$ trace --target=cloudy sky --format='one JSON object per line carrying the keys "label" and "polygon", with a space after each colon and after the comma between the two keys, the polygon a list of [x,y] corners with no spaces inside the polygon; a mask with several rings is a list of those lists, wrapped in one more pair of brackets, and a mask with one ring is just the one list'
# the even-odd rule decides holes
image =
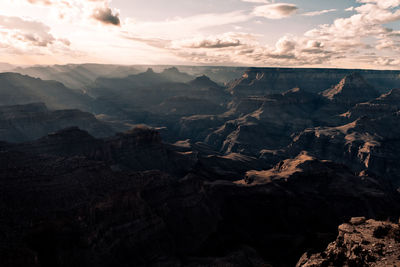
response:
{"label": "cloudy sky", "polygon": [[168,64],[274,66],[400,69],[400,0],[289,0],[285,1],[261,0],[80,0],[0,0],[0,61],[16,64],[57,64],[91,62],[125,64]]}

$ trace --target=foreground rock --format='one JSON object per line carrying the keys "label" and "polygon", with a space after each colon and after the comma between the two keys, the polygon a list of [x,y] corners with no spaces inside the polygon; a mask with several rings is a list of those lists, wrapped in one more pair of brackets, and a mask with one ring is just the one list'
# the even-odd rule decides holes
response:
{"label": "foreground rock", "polygon": [[329,245],[324,252],[316,254],[304,254],[296,266],[300,267],[335,266],[376,266],[400,266],[400,226],[397,224],[372,220],[365,220],[365,218],[353,218],[350,223],[339,225],[339,234],[336,240]]}
{"label": "foreground rock", "polygon": [[371,218],[382,219],[399,215],[399,194],[382,180],[364,173],[356,175],[344,166],[327,161],[321,161],[306,154],[281,162],[272,169],[262,171],[262,164],[254,158],[237,154],[222,155],[203,143],[180,142],[172,145],[163,143],[158,132],[153,129],[140,128],[105,139],[97,139],[76,128],[69,128],[34,141],[21,144],[0,143],[0,215],[0,261],[5,267],[90,266],[253,266],[293,266],[307,249],[321,250],[335,238],[337,225],[353,216],[367,216]]}

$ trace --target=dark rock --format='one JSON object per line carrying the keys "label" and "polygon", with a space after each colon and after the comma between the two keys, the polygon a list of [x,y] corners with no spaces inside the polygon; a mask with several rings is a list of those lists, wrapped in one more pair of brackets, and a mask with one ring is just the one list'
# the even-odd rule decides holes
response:
{"label": "dark rock", "polygon": [[[388,222],[381,222],[373,220],[368,220],[365,222],[354,227],[354,231],[350,232],[341,230],[345,225],[339,226],[339,235],[334,243],[329,244],[325,251],[321,253],[311,255],[307,253],[302,256],[296,266],[302,267],[313,266],[397,266],[400,262],[400,243],[390,233],[399,232],[399,225]],[[376,232],[381,232],[384,228],[385,235],[376,236]]]}

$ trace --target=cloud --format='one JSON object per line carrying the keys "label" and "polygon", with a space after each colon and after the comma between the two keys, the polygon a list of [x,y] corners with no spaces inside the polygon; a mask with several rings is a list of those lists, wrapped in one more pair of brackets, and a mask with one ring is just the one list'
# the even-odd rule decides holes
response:
{"label": "cloud", "polygon": [[9,39],[7,40],[13,39],[16,41],[24,42],[34,46],[46,46],[53,43],[56,40],[53,35],[49,33],[51,28],[40,22],[31,20],[27,20],[17,17],[0,16],[0,32],[2,33],[3,37]]}
{"label": "cloud", "polygon": [[292,53],[296,46],[296,42],[291,38],[287,36],[285,36],[278,40],[278,41],[276,44],[276,52],[279,54],[285,54]]}
{"label": "cloud", "polygon": [[58,12],[58,19],[68,19],[71,21],[76,21],[76,19],[83,21],[89,19],[93,19],[102,23],[106,25],[111,25],[120,26],[119,12],[111,9],[110,6],[110,0],[24,0],[33,5],[41,5]]}
{"label": "cloud", "polygon": [[242,0],[242,2],[257,3],[261,3],[268,4],[272,2],[268,0]]}
{"label": "cloud", "polygon": [[[382,66],[392,66],[399,60],[395,60],[399,55],[400,49],[398,49],[400,42],[398,32],[388,28],[385,24],[400,20],[400,10],[396,7],[400,7],[400,0],[358,0],[358,2],[363,4],[354,8],[346,9],[349,11],[355,11],[355,14],[347,18],[338,18],[331,24],[322,25],[306,32],[304,36],[304,40],[314,41],[318,40],[324,44],[321,50],[332,55],[329,61],[333,62],[338,59],[335,57],[340,57],[342,61],[346,59],[354,64],[367,64],[371,66],[381,65]],[[391,55],[384,60],[378,60],[379,55],[371,54],[371,51],[376,51],[378,50],[385,50],[386,56]]]}
{"label": "cloud", "polygon": [[161,48],[163,49],[169,47],[172,41],[170,40],[163,39],[157,38],[145,38],[136,36],[128,35],[127,36],[126,34],[122,36],[125,38],[134,41],[147,44],[149,46],[157,48]]}
{"label": "cloud", "polygon": [[119,13],[113,14],[113,13],[110,7],[104,7],[103,8],[99,8],[95,9],[92,16],[93,16],[93,18],[105,24],[110,24],[118,26],[120,25]]}
{"label": "cloud", "polygon": [[34,4],[38,4],[51,5],[52,3],[52,1],[48,0],[27,0],[29,3]]}
{"label": "cloud", "polygon": [[51,32],[51,28],[43,23],[35,20],[28,19],[17,17],[13,17],[0,15],[0,54],[4,57],[16,58],[20,57],[25,58],[31,58],[36,56],[43,57],[50,55],[53,56],[56,54],[71,54],[76,53],[70,49],[71,42],[65,38],[56,38]]}
{"label": "cloud", "polygon": [[292,4],[282,3],[278,3],[276,4],[271,4],[259,6],[255,7],[253,13],[255,16],[264,17],[270,19],[280,19],[288,17],[296,13],[298,9],[297,5]]}
{"label": "cloud", "polygon": [[224,36],[218,37],[213,36],[213,37],[200,38],[198,39],[181,41],[180,45],[183,47],[188,48],[199,48],[212,49],[229,48],[241,46],[242,44],[241,40],[232,36],[225,34]]}
{"label": "cloud", "polygon": [[[222,20],[217,13],[208,19],[200,18],[189,18],[173,20],[160,25],[162,29],[167,28],[163,39],[148,38],[135,41],[143,42],[164,52],[172,54],[189,63],[208,64],[215,64],[275,66],[323,66],[363,68],[368,67],[395,67],[400,56],[400,32],[387,28],[387,23],[400,20],[399,0],[378,1],[366,0],[360,0],[361,5],[352,9],[356,14],[346,18],[336,18],[333,23],[321,25],[307,31],[304,35],[296,36],[287,35],[283,36],[272,46],[264,44],[258,40],[259,36],[249,33],[228,33],[209,36],[200,36],[188,39],[183,36],[174,34],[174,30],[178,32],[196,32],[201,29],[202,21],[207,21],[207,27],[220,24],[215,21]],[[296,5],[283,3],[275,4],[263,4],[255,7],[250,17],[243,14],[243,21],[249,20],[255,16],[276,19],[287,17],[294,14],[299,10]],[[330,9],[304,13],[303,16],[315,16],[338,10]],[[234,16],[225,16],[227,24],[234,23]],[[381,55],[380,51],[385,52],[385,56]],[[184,29],[181,25],[189,26]],[[156,34],[152,36],[160,36]]]}
{"label": "cloud", "polygon": [[129,38],[133,36],[138,37],[139,36],[146,39],[178,39],[187,38],[187,36],[199,35],[205,29],[248,21],[253,17],[242,11],[233,11],[235,12],[221,13],[208,13],[185,17],[177,17],[161,21],[139,22],[132,19],[124,20],[123,35]]}
{"label": "cloud", "polygon": [[[391,23],[400,21],[400,0],[356,0],[352,8],[347,8],[348,13],[328,24],[315,26],[302,34],[281,36],[273,43],[265,36],[260,36],[253,33],[244,22],[265,23],[265,28],[273,25],[262,18],[273,19],[287,18],[299,12],[301,16],[310,17],[337,11],[333,9],[300,12],[298,6],[290,3],[278,3],[272,0],[238,0],[249,3],[252,11],[240,10],[224,13],[212,13],[200,14],[184,17],[169,17],[163,20],[140,20],[133,18],[120,19],[119,11],[112,8],[110,0],[15,0],[0,5],[2,10],[8,11],[8,5],[12,6],[9,13],[20,16],[19,21],[15,18],[0,19],[0,59],[7,55],[21,54],[21,56],[46,55],[55,59],[60,55],[60,61],[65,61],[64,52],[77,51],[83,52],[85,56],[82,60],[121,63],[136,63],[153,61],[154,63],[217,64],[267,66],[315,66],[400,68],[400,31],[389,28]],[[117,27],[100,27],[100,22],[104,25],[120,25]],[[234,32],[224,32],[227,28]],[[27,19],[34,16],[38,19]],[[120,54],[128,55],[121,58]],[[20,6],[21,12],[17,13]]]}
{"label": "cloud", "polygon": [[262,36],[249,33],[237,32],[231,32],[218,35],[204,36],[199,36],[194,38],[177,40],[153,39],[132,38],[131,40],[145,43],[148,45],[177,56],[183,60],[191,63],[211,65],[215,64],[244,65],[259,65],[282,66],[295,66],[311,64],[319,64],[325,61],[331,56],[329,52],[323,51],[323,43],[317,42],[303,43],[293,36],[284,36],[278,40],[274,46],[264,46],[257,40]]}
{"label": "cloud", "polygon": [[386,9],[390,8],[394,8],[395,7],[400,6],[400,0],[357,0],[357,2],[362,3],[366,3],[375,4],[380,8]]}
{"label": "cloud", "polygon": [[302,15],[305,16],[316,16],[332,12],[336,12],[338,10],[336,9],[329,9],[327,10],[315,11],[303,13]]}

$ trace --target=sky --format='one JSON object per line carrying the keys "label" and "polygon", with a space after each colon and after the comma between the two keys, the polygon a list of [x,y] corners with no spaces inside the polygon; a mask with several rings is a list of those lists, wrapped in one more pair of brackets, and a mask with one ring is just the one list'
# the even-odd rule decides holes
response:
{"label": "sky", "polygon": [[400,0],[288,0],[284,1],[262,0],[72,0],[0,0],[0,61],[18,65],[83,63],[136,64],[258,66],[361,68],[386,69],[400,69]]}

